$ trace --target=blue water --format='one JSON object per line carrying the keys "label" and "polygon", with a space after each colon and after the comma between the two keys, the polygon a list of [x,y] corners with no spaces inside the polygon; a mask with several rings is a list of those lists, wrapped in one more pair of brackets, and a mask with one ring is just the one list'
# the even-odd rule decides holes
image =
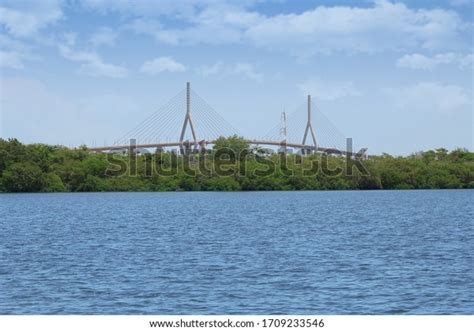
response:
{"label": "blue water", "polygon": [[474,314],[474,191],[439,191],[198,193],[99,193],[77,194],[0,194],[0,314]]}

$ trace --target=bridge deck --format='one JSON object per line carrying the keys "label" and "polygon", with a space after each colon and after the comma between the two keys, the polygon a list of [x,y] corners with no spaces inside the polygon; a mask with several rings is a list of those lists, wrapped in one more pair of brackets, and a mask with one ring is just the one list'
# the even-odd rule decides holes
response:
{"label": "bridge deck", "polygon": [[[358,154],[356,153],[343,151],[332,148],[317,147],[317,148],[311,145],[307,145],[295,143],[291,143],[279,141],[259,140],[248,140],[247,138],[246,142],[253,145],[263,145],[285,147],[310,150],[336,154],[349,155],[354,156]],[[137,148],[157,148],[174,147],[178,147],[182,146],[186,144],[193,145],[193,142],[185,142],[184,144],[180,142],[168,142],[166,143],[160,143],[138,144],[132,147]],[[128,145],[115,145],[111,146],[96,147],[88,148],[88,150],[97,152],[101,152],[119,149],[128,149],[132,146]],[[200,141],[199,144],[204,145],[214,144],[216,140],[212,140],[208,141]]]}

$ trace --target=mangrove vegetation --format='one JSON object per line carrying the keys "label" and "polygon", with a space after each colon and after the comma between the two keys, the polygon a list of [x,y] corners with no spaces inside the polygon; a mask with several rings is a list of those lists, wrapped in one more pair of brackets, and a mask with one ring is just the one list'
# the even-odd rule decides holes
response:
{"label": "mangrove vegetation", "polygon": [[76,149],[42,144],[23,144],[16,139],[0,140],[0,192],[83,192],[106,191],[222,191],[283,190],[352,190],[385,189],[451,189],[474,188],[474,153],[465,149],[447,150],[443,148],[416,153],[403,157],[397,157],[386,154],[359,158],[348,158],[342,155],[311,154],[307,155],[271,153],[267,150],[250,146],[241,138],[235,136],[219,139],[211,150],[182,156],[169,151],[158,151],[151,153],[92,153],[84,146]]}

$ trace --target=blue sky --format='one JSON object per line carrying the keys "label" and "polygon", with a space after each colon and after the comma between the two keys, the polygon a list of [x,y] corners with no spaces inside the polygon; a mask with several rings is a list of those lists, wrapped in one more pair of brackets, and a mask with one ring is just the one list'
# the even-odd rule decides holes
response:
{"label": "blue sky", "polygon": [[72,146],[111,143],[184,88],[186,81],[243,135],[250,137],[262,136],[279,122],[282,110],[290,112],[304,103],[306,94],[312,94],[316,105],[343,135],[353,138],[356,146],[367,146],[371,153],[405,154],[440,147],[473,149],[473,6],[471,0],[431,1],[261,1],[255,0],[233,1],[200,0],[178,1],[84,0],[44,1],[0,0],[0,137],[16,137],[25,142],[42,142]]}

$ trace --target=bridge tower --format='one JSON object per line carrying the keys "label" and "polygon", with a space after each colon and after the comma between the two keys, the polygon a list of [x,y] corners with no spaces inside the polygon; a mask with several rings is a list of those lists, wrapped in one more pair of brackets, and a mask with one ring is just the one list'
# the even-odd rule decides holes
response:
{"label": "bridge tower", "polygon": [[284,110],[281,114],[280,131],[280,142],[279,153],[284,153],[286,154],[288,150],[287,147],[287,118],[286,113]]}
{"label": "bridge tower", "polygon": [[280,136],[282,144],[286,144],[287,142],[287,120],[286,113],[284,110],[281,115],[280,132]]}
{"label": "bridge tower", "polygon": [[313,144],[315,151],[317,148],[317,144],[316,137],[312,124],[312,118],[311,99],[311,95],[307,95],[307,123],[302,143],[304,145],[306,145],[307,136],[310,131],[313,143]]}
{"label": "bridge tower", "polygon": [[190,82],[187,82],[186,87],[186,113],[181,133],[179,142],[180,144],[181,153],[185,153],[185,149],[189,149],[191,147],[190,146],[189,142],[185,142],[184,139],[187,127],[189,123],[189,125],[192,133],[194,149],[196,150],[198,147],[198,143],[191,115],[191,95]]}

